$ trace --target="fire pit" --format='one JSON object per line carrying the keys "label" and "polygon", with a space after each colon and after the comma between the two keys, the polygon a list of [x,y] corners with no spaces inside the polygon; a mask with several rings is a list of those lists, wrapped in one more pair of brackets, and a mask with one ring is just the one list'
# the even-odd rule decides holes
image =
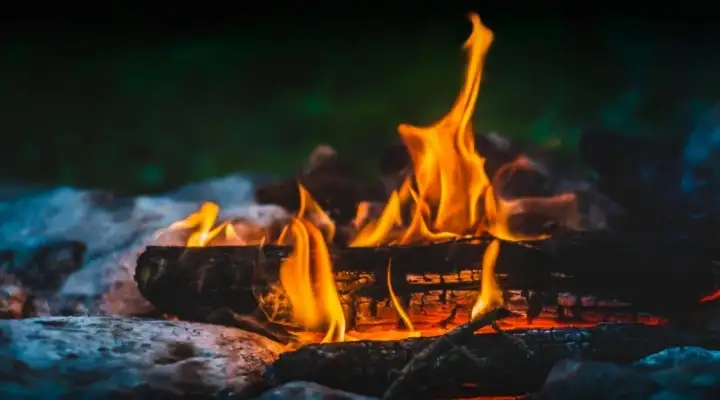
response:
{"label": "fire pit", "polygon": [[[217,221],[219,207],[207,202],[197,212],[171,225],[165,234],[185,237],[183,245],[152,245],[139,255],[135,277],[140,291],[159,311],[179,319],[237,324],[285,344],[287,350],[265,371],[265,382],[272,387],[295,381],[310,381],[346,391],[392,399],[430,397],[520,395],[539,390],[555,363],[570,358],[627,364],[673,346],[720,346],[720,337],[698,328],[697,314],[718,289],[711,251],[697,243],[684,243],[657,233],[615,229],[620,207],[587,184],[558,183],[549,168],[534,156],[517,150],[497,136],[475,136],[470,123],[482,77],[483,61],[494,35],[472,14],[473,31],[465,44],[469,59],[464,84],[455,103],[445,117],[427,128],[403,124],[398,128],[403,145],[388,149],[381,177],[369,183],[359,178],[330,147],[320,146],[298,178],[256,189],[258,201],[281,205],[295,214],[270,226],[256,226],[240,221]],[[686,263],[677,263],[677,255],[692,256]]]}
{"label": "fire pit", "polygon": [[[476,134],[471,122],[493,33],[472,13],[472,33],[466,42],[467,68],[459,95],[447,114],[430,126],[399,125],[399,141],[380,151],[377,175],[367,178],[330,146],[320,145],[292,179],[259,183],[236,177],[186,187],[161,197],[116,198],[105,193],[57,189],[7,201],[0,195],[0,215],[12,221],[0,225],[0,239],[10,250],[0,252],[0,316],[11,321],[0,321],[1,394],[7,397],[145,397],[149,396],[280,399],[285,398],[383,399],[524,397],[530,399],[625,398],[720,398],[720,272],[717,261],[714,203],[704,192],[688,194],[688,187],[707,185],[696,162],[677,160],[673,151],[659,150],[611,134],[584,132],[579,151],[600,177],[564,164],[548,151],[512,142],[497,134]],[[659,184],[632,160],[637,154],[675,175],[679,184]],[[700,130],[711,137],[720,124],[717,112]],[[698,154],[704,143],[695,136],[687,153]]]}

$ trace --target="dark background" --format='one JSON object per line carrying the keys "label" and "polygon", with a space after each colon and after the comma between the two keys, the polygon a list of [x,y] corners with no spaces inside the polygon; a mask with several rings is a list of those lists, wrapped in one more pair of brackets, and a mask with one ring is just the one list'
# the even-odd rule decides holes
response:
{"label": "dark background", "polygon": [[[400,121],[427,125],[450,108],[462,79],[464,55],[460,48],[470,29],[465,9],[454,11],[367,10],[358,12],[294,6],[269,10],[199,10],[195,19],[140,10],[123,14],[130,18],[79,17],[77,22],[49,18],[19,17],[6,23],[0,48],[0,180],[114,189],[121,192],[157,192],[195,180],[241,171],[291,174],[317,143],[329,143],[370,172],[382,146],[397,137],[395,128]],[[698,2],[688,8],[593,9],[494,7],[481,3],[475,8],[496,36],[488,57],[475,120],[477,131],[491,131],[554,148],[569,158],[577,159],[576,145],[581,129],[589,126],[606,128],[655,141],[668,140],[688,133],[697,117],[720,99],[720,29],[716,27],[718,12]]]}

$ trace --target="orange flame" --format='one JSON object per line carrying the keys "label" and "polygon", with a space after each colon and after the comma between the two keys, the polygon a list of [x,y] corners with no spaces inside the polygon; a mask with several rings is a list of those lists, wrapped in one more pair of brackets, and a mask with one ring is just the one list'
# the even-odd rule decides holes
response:
{"label": "orange flame", "polygon": [[[449,113],[438,122],[428,127],[419,127],[403,124],[397,128],[410,153],[413,163],[415,179],[421,201],[437,209],[431,228],[436,232],[449,232],[457,235],[467,233],[467,230],[478,222],[477,206],[482,195],[488,189],[489,181],[484,172],[484,159],[475,152],[473,131],[470,126],[470,119],[474,110],[482,74],[483,60],[493,39],[493,33],[483,25],[476,14],[472,14],[470,18],[473,30],[464,47],[468,49],[468,65],[465,77],[465,83],[458,98]],[[421,218],[422,214],[418,210],[414,218]],[[423,225],[418,224],[416,229],[422,229]]]}
{"label": "orange flame", "polygon": [[198,229],[189,236],[186,246],[190,247],[201,247],[205,246],[220,233],[227,224],[226,222],[214,228],[213,227],[219,214],[219,206],[211,202],[205,202],[198,211],[192,214],[185,219],[172,224],[168,229],[172,230],[181,229],[188,229],[196,228]]}
{"label": "orange flame", "polygon": [[323,324],[327,324],[327,333],[321,342],[336,341],[343,341],[345,332],[345,321],[342,307],[339,296],[336,290],[329,254],[322,234],[319,229],[307,221],[293,218],[288,226],[294,247],[292,254],[282,263],[280,270],[280,281],[290,301],[294,319],[308,329],[320,329]]}
{"label": "orange flame", "polygon": [[391,300],[396,311],[410,333],[415,331],[413,324],[410,318],[397,297],[394,290],[392,285],[391,272],[391,268],[392,262],[388,263],[387,273],[386,277],[388,285],[388,290]]}
{"label": "orange flame", "polygon": [[[401,201],[398,192],[393,192],[390,197],[386,206],[377,221],[371,221],[361,230],[357,234],[350,244],[351,247],[374,246],[385,243],[393,228],[402,224],[401,215]],[[359,208],[358,212],[367,212],[363,208]]]}
{"label": "orange flame", "polygon": [[499,251],[500,243],[497,239],[492,241],[486,250],[483,258],[481,287],[483,287],[471,311],[471,318],[476,318],[494,307],[501,306],[503,301],[502,297],[502,293],[497,284],[494,275],[495,264]]}
{"label": "orange flame", "polygon": [[[575,194],[562,195],[549,198],[502,199],[502,178],[518,169],[528,168],[528,160],[521,158],[503,167],[491,181],[485,173],[485,160],[476,150],[471,122],[482,78],[484,59],[493,40],[493,33],[483,25],[477,14],[471,14],[472,32],[464,45],[468,58],[463,86],[451,110],[439,121],[427,127],[400,124],[397,130],[409,152],[413,165],[413,178],[405,181],[400,189],[392,193],[377,220],[369,219],[369,203],[359,204],[353,225],[359,230],[348,244],[353,247],[440,241],[474,236],[486,232],[497,238],[490,243],[483,257],[481,287],[470,313],[471,319],[503,303],[502,293],[494,277],[495,262],[500,250],[500,240],[511,241],[541,240],[547,238],[546,234],[530,234],[515,232],[510,223],[512,216],[531,211],[571,213],[576,205]],[[293,253],[281,264],[280,282],[290,303],[294,321],[309,330],[325,330],[324,342],[345,340],[346,320],[334,278],[328,247],[335,237],[336,228],[332,220],[302,185],[298,185],[300,203],[297,215],[286,225],[277,239],[277,243],[294,245]],[[231,225],[223,224],[213,228],[219,209],[214,203],[205,203],[198,212],[172,225],[170,229],[195,229],[188,240],[187,246],[206,246],[224,229],[226,238],[241,241]],[[390,281],[392,267],[388,264],[387,276],[389,296],[397,313],[412,334],[417,332],[406,310],[400,304]],[[403,212],[407,208],[411,221],[403,221]]]}

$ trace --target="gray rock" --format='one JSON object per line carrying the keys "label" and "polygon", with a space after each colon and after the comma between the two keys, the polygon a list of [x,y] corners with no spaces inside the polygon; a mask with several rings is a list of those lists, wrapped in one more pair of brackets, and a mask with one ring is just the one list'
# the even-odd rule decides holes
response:
{"label": "gray rock", "polygon": [[707,365],[715,363],[720,364],[720,351],[714,351],[705,349],[698,347],[678,347],[676,348],[670,348],[646,357],[636,362],[633,366],[638,370],[645,372],[655,372],[660,370],[691,365]]}
{"label": "gray rock", "polygon": [[599,400],[624,399],[631,399],[635,400],[648,399],[659,390],[658,385],[650,378],[630,368],[609,363],[593,362],[582,362],[570,360],[564,360],[555,365],[551,371],[542,390],[528,397],[533,400],[556,400],[595,399]]}
{"label": "gray rock", "polygon": [[670,348],[645,358],[634,364],[634,368],[644,372],[652,379],[664,388],[662,398],[672,398],[697,399],[720,398],[720,351],[712,351],[696,347],[683,347],[681,348]]}
{"label": "gray rock", "polygon": [[609,363],[593,362],[581,362],[569,360],[560,361],[551,371],[542,390],[528,397],[529,400],[551,399],[556,400],[569,399],[646,399],[659,400],[720,398],[720,352],[694,347],[670,348],[644,358],[629,366],[621,366]]}
{"label": "gray rock", "polygon": [[297,381],[291,382],[265,392],[256,400],[284,400],[288,399],[303,400],[376,400],[375,398],[369,397],[329,388],[312,382]]}
{"label": "gray rock", "polygon": [[211,396],[223,390],[245,391],[261,381],[262,367],[276,358],[282,346],[263,337],[237,329],[211,325],[173,321],[157,321],[128,318],[106,317],[50,317],[19,320],[0,321],[0,398],[105,398],[149,394],[172,396]]}
{"label": "gray rock", "polygon": [[116,198],[105,192],[82,190],[67,187],[30,192],[27,196],[0,200],[0,248],[21,251],[60,241],[76,241],[84,243],[87,247],[85,263],[82,268],[67,277],[57,295],[65,299],[79,299],[85,303],[86,312],[93,314],[137,315],[153,310],[138,292],[133,277],[137,254],[146,246],[154,242],[159,232],[174,222],[192,213],[205,201],[213,201],[219,204],[222,210],[220,218],[237,218],[265,224],[283,215],[284,211],[276,206],[253,204],[253,184],[241,176],[233,176],[194,184],[165,195],[128,198]]}

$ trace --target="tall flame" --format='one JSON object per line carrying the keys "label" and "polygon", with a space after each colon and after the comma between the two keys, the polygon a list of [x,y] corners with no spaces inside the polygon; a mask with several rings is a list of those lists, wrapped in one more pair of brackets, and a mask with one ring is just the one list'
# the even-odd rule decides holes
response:
{"label": "tall flame", "polygon": [[[341,302],[336,289],[329,252],[325,241],[334,234],[334,225],[330,219],[322,210],[303,187],[299,185],[300,209],[296,217],[292,218],[280,239],[293,245],[293,251],[289,257],[284,260],[280,268],[280,281],[290,302],[294,319],[306,328],[314,330],[325,328],[327,333],[321,342],[343,341],[345,334],[345,319]],[[318,219],[326,224],[328,233],[324,235],[314,223],[306,219],[306,215],[319,215]]]}
{"label": "tall flame", "polygon": [[[478,15],[472,14],[470,18],[472,25],[472,32],[464,46],[468,51],[468,65],[465,76],[465,82],[453,107],[445,117],[429,127],[418,127],[402,123],[397,129],[409,151],[413,162],[415,180],[420,201],[436,208],[435,216],[431,224],[431,229],[435,232],[448,232],[458,235],[465,233],[478,222],[479,216],[477,206],[482,195],[489,188],[489,181],[484,171],[484,159],[475,152],[473,132],[470,125],[470,119],[473,113],[482,76],[483,60],[493,39],[493,33],[482,24]],[[423,218],[422,207],[418,206],[414,218]],[[415,229],[422,229],[423,225],[417,223]]]}
{"label": "tall flame", "polygon": [[481,281],[482,289],[471,311],[471,318],[476,318],[486,312],[493,307],[502,305],[502,293],[498,286],[494,276],[495,263],[499,252],[500,242],[496,239],[490,243],[483,256],[482,271],[482,279]]}
{"label": "tall flame", "polygon": [[395,307],[396,311],[410,333],[415,331],[415,330],[412,322],[406,311],[405,311],[400,302],[394,291],[392,283],[392,279],[391,268],[392,263],[391,260],[388,264],[386,279],[388,283],[388,290],[390,298],[394,307]]}
{"label": "tall flame", "polygon": [[[471,120],[475,107],[483,72],[484,59],[493,40],[493,32],[483,25],[477,14],[471,14],[472,33],[464,44],[468,57],[463,86],[451,110],[437,122],[427,127],[400,124],[398,131],[412,159],[413,176],[405,181],[401,188],[391,194],[378,219],[367,221],[370,207],[367,203],[360,204],[353,225],[359,230],[349,243],[352,247],[429,242],[467,237],[473,239],[484,231],[497,238],[489,244],[483,258],[481,288],[470,314],[473,318],[503,303],[502,293],[495,279],[495,262],[500,250],[500,241],[542,240],[548,235],[519,233],[512,229],[510,220],[515,214],[536,210],[560,209],[564,212],[575,206],[575,195],[564,195],[547,198],[505,199],[501,197],[503,176],[529,166],[523,157],[503,167],[491,181],[485,173],[485,160],[476,150]],[[336,229],[334,223],[303,186],[299,185],[300,205],[296,215],[284,228],[276,242],[293,246],[293,253],[280,265],[280,282],[290,303],[294,320],[309,330],[325,330],[323,341],[345,341],[346,321],[334,278],[328,247],[335,237]],[[224,229],[225,236],[236,240],[240,239],[231,226],[222,224],[213,228],[219,209],[212,203],[205,203],[198,212],[175,224],[171,228],[196,229],[187,241],[187,246],[205,246]],[[412,334],[415,328],[407,312],[400,303],[391,282],[391,264],[387,271],[389,296],[397,313]],[[404,210],[409,211],[409,221],[403,221]]]}

